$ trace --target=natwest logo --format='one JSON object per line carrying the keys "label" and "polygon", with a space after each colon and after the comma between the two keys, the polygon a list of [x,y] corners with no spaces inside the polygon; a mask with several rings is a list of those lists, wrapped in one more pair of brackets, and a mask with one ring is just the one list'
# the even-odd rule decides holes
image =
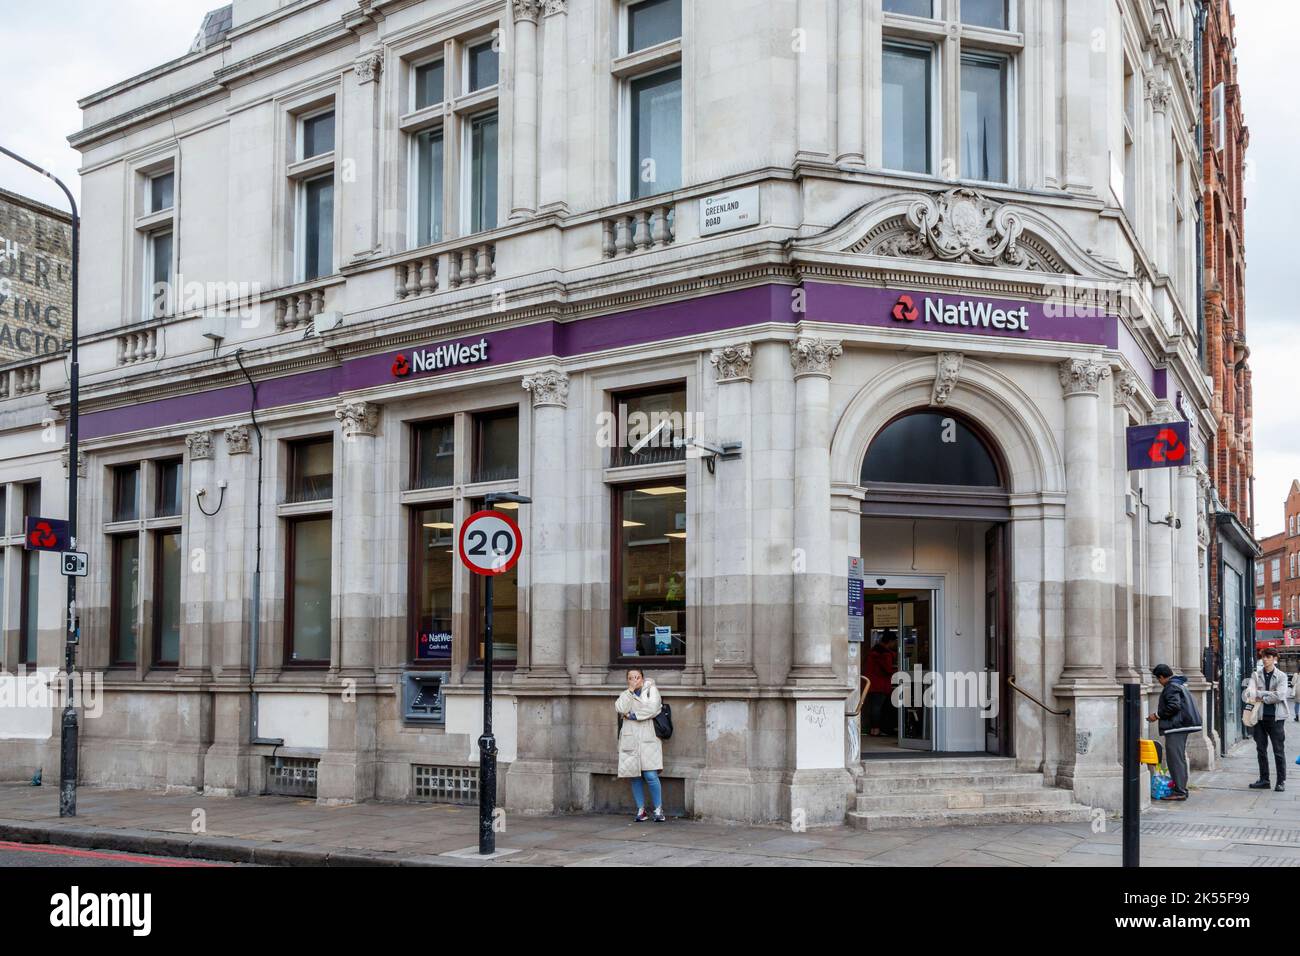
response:
{"label": "natwest logo", "polygon": [[413,352],[409,360],[405,354],[399,354],[395,357],[391,370],[394,377],[405,377],[411,374],[478,364],[488,360],[489,341],[483,337],[477,344],[451,343]]}
{"label": "natwest logo", "polygon": [[919,311],[916,307],[913,300],[910,295],[902,294],[895,304],[892,311],[892,317],[897,321],[915,321],[919,316]]}
{"label": "natwest logo", "polygon": [[[1026,305],[1016,309],[1000,308],[991,303],[962,300],[951,302],[942,297],[925,296],[923,301],[923,323],[952,327],[982,328],[1012,332],[1029,332],[1029,314]],[[922,315],[912,296],[905,294],[900,296],[892,308],[891,315],[895,321],[916,322]]]}

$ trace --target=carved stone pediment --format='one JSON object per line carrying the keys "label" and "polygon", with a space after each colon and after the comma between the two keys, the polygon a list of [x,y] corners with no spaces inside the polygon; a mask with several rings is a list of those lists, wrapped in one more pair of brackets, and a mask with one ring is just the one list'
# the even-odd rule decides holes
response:
{"label": "carved stone pediment", "polygon": [[920,195],[908,206],[905,213],[881,222],[848,251],[876,255],[968,263],[1061,274],[1069,271],[1048,245],[1025,231],[1022,210],[1010,203],[1000,203],[970,188],[955,188],[938,195]]}

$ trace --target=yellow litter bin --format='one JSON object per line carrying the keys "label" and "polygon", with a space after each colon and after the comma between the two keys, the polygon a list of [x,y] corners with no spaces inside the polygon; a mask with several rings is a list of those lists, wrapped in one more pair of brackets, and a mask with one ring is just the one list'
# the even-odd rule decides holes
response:
{"label": "yellow litter bin", "polygon": [[1156,746],[1154,740],[1144,739],[1139,740],[1139,763],[1144,764],[1154,765],[1158,764],[1158,758]]}

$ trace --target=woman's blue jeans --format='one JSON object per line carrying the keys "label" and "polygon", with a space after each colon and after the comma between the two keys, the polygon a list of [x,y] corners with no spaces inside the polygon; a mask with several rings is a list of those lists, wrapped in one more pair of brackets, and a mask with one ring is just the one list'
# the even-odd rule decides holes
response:
{"label": "woman's blue jeans", "polygon": [[658,809],[662,808],[662,789],[658,771],[651,770],[642,772],[641,777],[632,778],[631,785],[638,809],[646,808],[643,779],[649,786],[653,808]]}

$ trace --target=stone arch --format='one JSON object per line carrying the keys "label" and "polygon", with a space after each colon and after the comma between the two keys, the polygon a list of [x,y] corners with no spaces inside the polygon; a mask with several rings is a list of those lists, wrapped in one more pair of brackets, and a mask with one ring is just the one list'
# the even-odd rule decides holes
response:
{"label": "stone arch", "polygon": [[[1031,397],[1004,374],[968,356],[945,405],[980,423],[1006,467],[1006,489],[1011,494],[1066,492],[1064,462],[1055,434]],[[831,481],[838,487],[858,487],[862,463],[871,441],[888,422],[909,410],[931,408],[937,361],[934,354],[901,363],[873,378],[853,397],[836,424],[831,445]]]}

